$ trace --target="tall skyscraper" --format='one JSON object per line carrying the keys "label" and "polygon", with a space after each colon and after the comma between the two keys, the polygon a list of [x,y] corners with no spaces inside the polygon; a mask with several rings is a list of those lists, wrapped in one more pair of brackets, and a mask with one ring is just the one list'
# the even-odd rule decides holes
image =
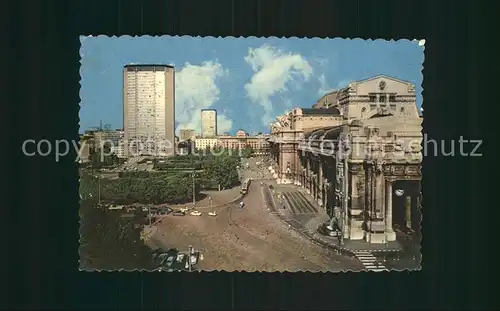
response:
{"label": "tall skyscraper", "polygon": [[213,137],[217,136],[217,111],[214,109],[202,109],[201,112],[201,136],[204,137]]}
{"label": "tall skyscraper", "polygon": [[158,156],[171,155],[175,153],[175,74],[174,66],[151,64],[134,64],[124,66],[123,75],[123,105],[124,109],[123,119],[125,148],[124,152],[126,157],[137,155],[153,155]]}

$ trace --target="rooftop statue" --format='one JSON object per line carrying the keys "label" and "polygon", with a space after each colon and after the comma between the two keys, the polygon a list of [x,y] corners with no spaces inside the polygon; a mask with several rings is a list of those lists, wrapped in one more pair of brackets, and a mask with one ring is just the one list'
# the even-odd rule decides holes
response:
{"label": "rooftop statue", "polygon": [[271,133],[275,133],[280,131],[281,125],[279,121],[277,122],[272,122],[270,125],[271,129]]}

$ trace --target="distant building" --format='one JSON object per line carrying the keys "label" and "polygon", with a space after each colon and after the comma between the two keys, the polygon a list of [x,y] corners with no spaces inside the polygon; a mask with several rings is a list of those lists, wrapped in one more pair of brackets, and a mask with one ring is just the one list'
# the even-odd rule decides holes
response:
{"label": "distant building", "polygon": [[199,137],[195,138],[195,149],[199,150],[203,150],[209,148],[213,148],[218,145],[218,138],[214,137],[212,138],[202,137]]}
{"label": "distant building", "polygon": [[201,112],[201,137],[208,137],[208,138],[217,136],[217,111],[214,109],[202,109]]}
{"label": "distant building", "polygon": [[120,159],[125,157],[124,131],[120,129],[115,130],[106,130],[86,131],[84,136],[80,138],[81,143],[85,143],[84,151],[90,153],[90,150],[93,149],[97,151],[102,148],[106,145],[110,147],[113,153],[117,155]]}
{"label": "distant building", "polygon": [[184,141],[191,140],[196,136],[195,130],[193,129],[181,129],[180,132],[180,141]]}
{"label": "distant building", "polygon": [[175,151],[174,117],[175,113],[175,94],[174,90],[175,78],[175,70],[173,66],[167,65],[126,65],[123,70],[123,102],[124,112],[123,116],[124,132],[124,140],[127,147],[124,151],[126,157],[133,155],[173,155]]}
{"label": "distant building", "polygon": [[79,147],[80,148],[79,155],[81,163],[85,163],[90,161],[90,148],[92,147],[93,141],[93,137],[87,133],[88,134],[85,134],[80,136]]}
{"label": "distant building", "polygon": [[235,136],[226,135],[218,137],[218,146],[225,149],[243,149],[247,147],[251,147],[256,155],[264,155],[269,153],[269,144],[267,140],[268,136],[264,135],[250,136],[245,132],[243,130],[239,130]]}

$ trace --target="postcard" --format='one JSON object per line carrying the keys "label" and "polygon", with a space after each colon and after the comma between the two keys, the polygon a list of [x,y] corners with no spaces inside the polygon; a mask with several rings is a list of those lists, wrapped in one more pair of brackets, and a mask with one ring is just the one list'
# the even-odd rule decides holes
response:
{"label": "postcard", "polygon": [[390,41],[353,39],[171,37],[131,37],[81,36],[80,139],[77,143],[80,180],[80,271],[130,271],[139,270],[172,273],[180,271],[351,272],[392,272],[421,269],[422,173],[422,85],[425,40]]}

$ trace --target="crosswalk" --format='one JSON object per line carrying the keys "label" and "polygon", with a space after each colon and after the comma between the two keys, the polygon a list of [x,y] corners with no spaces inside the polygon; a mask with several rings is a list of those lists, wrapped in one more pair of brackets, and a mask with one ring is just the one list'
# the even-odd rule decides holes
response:
{"label": "crosswalk", "polygon": [[380,272],[383,271],[388,271],[388,269],[382,264],[377,262],[377,258],[372,254],[368,251],[355,251],[354,254],[361,262],[368,271]]}
{"label": "crosswalk", "polygon": [[318,212],[318,208],[309,200],[306,197],[302,192],[296,191],[291,191],[287,192],[283,192],[284,198],[288,201],[292,214],[315,214]]}

